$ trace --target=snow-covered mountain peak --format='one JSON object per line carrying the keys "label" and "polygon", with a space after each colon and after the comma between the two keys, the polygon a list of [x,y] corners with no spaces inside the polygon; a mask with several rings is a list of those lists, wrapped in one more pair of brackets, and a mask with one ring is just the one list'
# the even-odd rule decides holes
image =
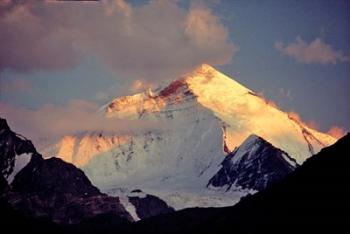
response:
{"label": "snow-covered mountain peak", "polygon": [[267,143],[265,140],[258,136],[254,134],[252,134],[245,140],[244,140],[242,144],[233,151],[233,152],[235,155],[236,156],[232,158],[232,163],[234,163],[240,160],[246,153],[253,154],[255,153],[255,148],[259,147],[263,144]]}
{"label": "snow-covered mountain peak", "polygon": [[250,149],[253,145],[258,144],[259,144],[264,141],[265,141],[265,140],[258,136],[254,134],[251,134],[240,146],[243,150],[248,149]]}
{"label": "snow-covered mountain peak", "polygon": [[229,190],[233,185],[256,190],[260,190],[264,189],[268,186],[281,180],[295,169],[298,165],[295,160],[291,158],[288,154],[274,146],[259,136],[252,134],[237,148],[232,153],[225,157],[225,158],[221,164],[221,169],[209,180],[208,187],[216,189],[222,189]]}
{"label": "snow-covered mountain peak", "polygon": [[172,82],[161,90],[152,90],[148,89],[143,92],[128,96],[125,96],[116,98],[106,106],[105,112],[107,117],[131,118],[133,119],[141,118],[143,114],[148,113],[160,112],[170,106],[177,105],[177,108],[186,103],[191,102],[195,99],[201,104],[207,107],[206,103],[214,101],[217,108],[220,103],[213,97],[222,96],[228,96],[230,97],[243,95],[249,93],[254,94],[253,92],[227,76],[221,73],[209,65],[203,64],[191,72]]}
{"label": "snow-covered mountain peak", "polygon": [[[271,143],[276,147],[285,151],[300,164],[307,158],[326,146],[334,143],[336,139],[326,134],[321,133],[306,126],[303,122],[280,110],[252,91],[209,65],[203,64],[192,71],[173,81],[166,87],[156,90],[149,90],[129,96],[118,97],[105,106],[104,111],[106,117],[110,118],[114,117],[128,119],[145,119],[166,124],[170,123],[176,126],[193,125],[205,116],[209,118],[215,117],[219,125],[223,141],[222,146],[224,152],[229,153],[242,144],[245,139],[254,133]],[[96,150],[84,150],[84,157],[89,160],[78,160],[77,155],[73,155],[76,150],[69,150],[70,158],[74,158],[80,162],[84,161],[84,165],[96,154]],[[76,149],[72,140],[67,140],[70,149]],[[61,152],[67,152],[62,147],[68,144],[61,144]],[[119,145],[107,143],[111,148]],[[92,155],[86,156],[90,151]],[[104,151],[109,151],[107,147]]]}
{"label": "snow-covered mountain peak", "polygon": [[204,87],[206,95],[214,93],[220,94],[220,91],[225,91],[225,93],[230,92],[230,96],[235,95],[240,95],[249,92],[253,92],[233,79],[220,72],[214,68],[207,64],[203,64],[190,73],[186,74],[184,79],[188,85],[191,90],[195,92],[199,96],[200,94],[204,96],[203,89]]}
{"label": "snow-covered mountain peak", "polygon": [[279,148],[285,150],[288,154],[293,156],[300,164],[308,157],[318,152],[321,148],[334,143],[336,139],[328,135],[321,133],[306,126],[304,123],[293,118],[287,113],[283,112],[263,98],[254,93],[253,91],[245,87],[234,80],[207,65],[203,66],[188,74],[185,79],[190,90],[196,98],[197,102],[209,110],[222,121],[225,127],[225,144],[230,151],[241,144],[251,133],[255,133],[274,145]]}
{"label": "snow-covered mountain peak", "polygon": [[[335,139],[330,136],[307,127],[303,122],[280,110],[261,97],[239,83],[208,65],[205,64],[171,82],[165,87],[154,90],[149,90],[133,95],[116,98],[104,107],[102,113],[108,118],[132,119],[153,121],[152,125],[160,127],[147,132],[133,128],[132,135],[122,136],[117,132],[106,136],[102,133],[95,134],[87,133],[83,136],[72,136],[61,140],[56,145],[47,147],[49,154],[42,152],[46,155],[58,155],[65,160],[82,168],[92,182],[105,192],[113,191],[117,188],[127,189],[138,188],[146,192],[155,194],[172,201],[174,206],[183,208],[190,204],[194,206],[221,204],[222,197],[208,193],[206,186],[209,180],[219,170],[218,166],[230,153],[236,149],[254,152],[255,146],[262,149],[271,149],[264,144],[260,144],[262,139],[283,152],[275,153],[284,160],[278,160],[278,165],[302,163],[309,157],[323,148],[334,143]],[[198,204],[198,198],[210,196],[210,199],[202,199]],[[257,156],[252,158],[256,163],[261,159]],[[271,158],[265,156],[266,166]],[[288,155],[296,161],[290,160],[284,155]],[[213,196],[219,198],[214,203]]]}
{"label": "snow-covered mountain peak", "polygon": [[[256,150],[263,146],[265,147],[269,147],[277,149],[272,144],[268,142],[264,139],[254,134],[251,134],[240,146],[235,149],[232,153],[236,155],[232,159],[232,163],[234,163],[240,160],[241,160],[242,157],[248,153],[251,155],[255,156],[256,154]],[[279,149],[278,149],[283,157],[284,155],[284,160],[290,164],[291,166],[296,167],[297,165],[296,161],[292,158],[286,153]]]}

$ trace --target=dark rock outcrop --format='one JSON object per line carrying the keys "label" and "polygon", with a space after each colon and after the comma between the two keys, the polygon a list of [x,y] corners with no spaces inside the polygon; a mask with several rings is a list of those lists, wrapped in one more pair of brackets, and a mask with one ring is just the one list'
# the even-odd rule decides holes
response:
{"label": "dark rock outcrop", "polygon": [[132,221],[132,218],[120,203],[119,199],[115,197],[110,197],[102,193],[95,187],[91,183],[82,171],[71,164],[65,162],[57,158],[44,159],[33,160],[17,174],[12,184],[12,191],[7,195],[8,200],[12,206],[28,213],[28,215],[36,217],[46,217],[58,223],[78,223],[84,219],[93,217],[97,215],[109,213],[117,215],[121,218]]}
{"label": "dark rock outcrop", "polygon": [[9,186],[7,181],[4,177],[4,176],[0,174],[0,195],[5,192],[9,189]]}
{"label": "dark rock outcrop", "polygon": [[289,174],[294,171],[297,166],[295,160],[289,157],[288,154],[270,144],[262,138],[255,135],[251,135],[237,148],[223,160],[221,169],[209,180],[208,187],[222,187],[228,190],[234,185],[246,189],[251,189],[261,191],[272,184],[280,181],[286,177]]}
{"label": "dark rock outcrop", "polygon": [[60,159],[55,157],[44,160],[41,159],[33,160],[24,168],[18,173],[12,184],[12,191],[21,193],[43,195],[50,197],[59,194],[70,194],[73,196],[82,196],[88,197],[98,195],[100,195],[99,189],[93,186],[82,170],[78,169],[74,165],[67,163]]}
{"label": "dark rock outcrop", "polygon": [[[73,224],[103,214],[110,214],[122,220],[133,221],[132,218],[122,205],[117,197],[110,197],[100,192],[89,180],[82,171],[71,164],[65,162],[57,158],[43,159],[29,140],[13,132],[9,127],[6,120],[0,118],[0,167],[1,165],[0,183],[1,199],[3,200],[16,210],[29,217],[42,218],[58,223],[65,224]],[[31,159],[14,177],[9,186],[6,178],[13,172],[17,158],[24,154],[31,154]]]}
{"label": "dark rock outcrop", "polygon": [[168,206],[166,202],[155,196],[147,194],[145,194],[140,190],[134,190],[128,197],[131,204],[133,204],[135,208],[136,212],[136,213],[141,220],[147,218],[158,215],[171,213],[175,211],[172,207]]}
{"label": "dark rock outcrop", "polygon": [[42,158],[37,152],[34,146],[31,141],[20,135],[12,131],[9,127],[5,119],[0,118],[0,172],[5,179],[9,177],[14,170],[16,160],[16,156],[20,157],[24,154],[32,154],[32,157],[37,157]]}

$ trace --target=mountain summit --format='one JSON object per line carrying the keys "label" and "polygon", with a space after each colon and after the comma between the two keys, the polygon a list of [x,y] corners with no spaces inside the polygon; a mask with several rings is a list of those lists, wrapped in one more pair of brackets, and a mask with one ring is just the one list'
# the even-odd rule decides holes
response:
{"label": "mountain summit", "polygon": [[221,163],[227,155],[242,144],[250,135],[255,134],[287,154],[295,160],[297,164],[302,164],[307,158],[316,153],[326,146],[333,144],[337,140],[328,135],[310,128],[300,121],[280,110],[252,91],[208,65],[204,64],[161,89],[150,90],[129,96],[120,97],[116,98],[102,108],[106,118],[135,119],[151,121],[160,127],[150,131],[134,130],[122,135],[118,133],[105,135],[102,131],[65,137],[54,145],[48,146],[42,151],[61,156],[64,160],[72,163],[81,168],[93,183],[103,191],[112,194],[116,194],[134,189],[141,189],[148,193],[155,194],[166,200],[170,205],[178,209],[193,206],[217,206],[230,205],[236,201],[250,189],[239,186],[233,186],[227,194],[217,193],[207,188],[208,181],[219,171]]}
{"label": "mountain summit", "polygon": [[322,148],[334,143],[335,139],[330,136],[319,132],[310,128],[288,114],[283,112],[272,105],[252,91],[207,64],[203,64],[190,73],[179,79],[174,81],[168,86],[158,92],[153,92],[151,96],[147,93],[142,93],[131,96],[116,98],[106,107],[106,116],[116,116],[120,118],[143,118],[143,115],[166,111],[169,106],[178,106],[185,105],[194,99],[197,105],[204,107],[216,116],[220,120],[225,131],[225,143],[229,151],[233,151],[238,146],[252,133],[259,135],[277,147],[285,151],[301,163],[310,156],[316,153]]}

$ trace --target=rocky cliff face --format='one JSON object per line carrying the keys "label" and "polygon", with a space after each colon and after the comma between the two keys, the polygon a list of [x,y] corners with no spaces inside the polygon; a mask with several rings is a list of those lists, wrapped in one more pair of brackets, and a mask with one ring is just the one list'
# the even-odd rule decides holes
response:
{"label": "rocky cliff face", "polygon": [[55,158],[45,160],[39,159],[33,160],[24,168],[18,174],[12,184],[12,189],[8,196],[8,200],[15,208],[24,210],[34,217],[46,217],[58,223],[79,223],[81,220],[93,217],[100,214],[110,213],[119,216],[120,218],[132,221],[131,217],[121,204],[118,198],[108,196],[102,193],[95,187],[91,183],[81,170],[70,164],[66,163],[60,159]]}
{"label": "rocky cliff face", "polygon": [[[57,223],[77,223],[84,219],[93,217],[99,214],[110,213],[129,221],[133,220],[129,214],[120,203],[118,198],[108,196],[100,192],[89,180],[82,171],[71,164],[65,162],[57,158],[43,159],[29,140],[11,131],[5,119],[0,119],[0,141],[1,189],[2,191],[1,198],[7,201],[13,208],[22,212],[32,217],[46,218]],[[21,162],[22,158],[27,158],[25,163]]]}
{"label": "rocky cliff face", "polygon": [[12,131],[9,127],[5,119],[0,118],[0,173],[10,184],[16,174],[16,173],[28,163],[32,157],[36,157],[41,158],[41,157],[37,152],[34,146],[31,141],[20,135]]}

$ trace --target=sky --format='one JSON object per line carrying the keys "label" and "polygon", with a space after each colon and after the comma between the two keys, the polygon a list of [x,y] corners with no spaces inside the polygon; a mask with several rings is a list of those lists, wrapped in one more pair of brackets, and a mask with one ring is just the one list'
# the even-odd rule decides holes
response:
{"label": "sky", "polygon": [[[43,126],[65,125],[67,120],[75,119],[84,127],[93,120],[99,124],[90,114],[114,97],[131,94],[141,90],[139,84],[155,86],[169,82],[203,63],[208,63],[237,81],[275,103],[284,111],[296,113],[311,126],[325,132],[329,131],[338,136],[350,130],[350,93],[350,0],[290,0],[286,1],[268,0],[263,2],[250,0],[176,1],[132,1],[120,0],[59,2],[55,1],[18,1],[0,0],[0,116],[6,117],[15,130],[31,132]],[[44,135],[57,131],[57,127],[39,133]],[[80,115],[88,116],[85,121],[78,121]]]}

